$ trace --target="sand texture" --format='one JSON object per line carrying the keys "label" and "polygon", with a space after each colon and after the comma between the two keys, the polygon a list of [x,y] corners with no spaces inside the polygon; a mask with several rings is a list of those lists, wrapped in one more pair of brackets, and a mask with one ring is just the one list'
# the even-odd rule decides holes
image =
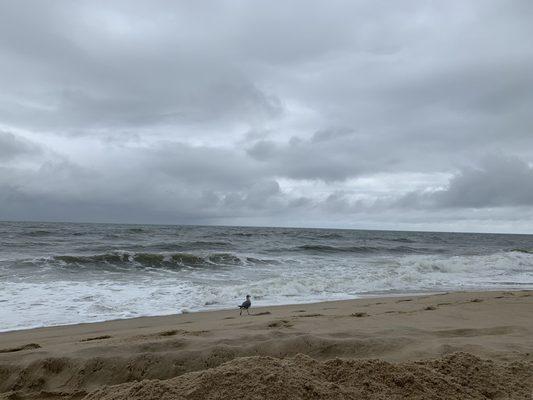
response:
{"label": "sand texture", "polygon": [[533,399],[533,293],[529,291],[512,292],[452,293],[434,295],[379,298],[252,309],[253,315],[239,317],[237,310],[194,313],[175,316],[142,318],[0,333],[0,399],[331,399]]}

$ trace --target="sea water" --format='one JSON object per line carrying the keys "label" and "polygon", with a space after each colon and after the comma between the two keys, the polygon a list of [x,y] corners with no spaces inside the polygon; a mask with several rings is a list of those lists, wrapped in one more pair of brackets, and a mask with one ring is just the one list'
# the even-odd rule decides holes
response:
{"label": "sea water", "polygon": [[250,293],[254,305],[289,304],[410,293],[429,293],[458,290],[533,289],[533,235],[522,235],[313,229],[234,227],[0,222],[0,331],[55,325],[236,307]]}

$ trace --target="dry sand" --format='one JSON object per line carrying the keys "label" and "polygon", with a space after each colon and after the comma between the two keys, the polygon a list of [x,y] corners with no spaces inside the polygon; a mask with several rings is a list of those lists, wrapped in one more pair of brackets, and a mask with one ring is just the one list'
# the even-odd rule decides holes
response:
{"label": "dry sand", "polygon": [[514,292],[452,293],[434,295],[368,299],[253,309],[253,315],[240,317],[237,310],[195,313],[175,316],[142,318],[0,333],[0,399],[266,399],[533,399],[533,291]]}

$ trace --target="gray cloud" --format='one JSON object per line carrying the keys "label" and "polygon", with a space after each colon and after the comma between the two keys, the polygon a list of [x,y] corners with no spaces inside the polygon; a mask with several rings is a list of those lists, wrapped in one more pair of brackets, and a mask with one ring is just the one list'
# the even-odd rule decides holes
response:
{"label": "gray cloud", "polygon": [[402,201],[403,205],[414,204],[424,204],[431,207],[443,208],[480,208],[514,206],[533,206],[533,168],[520,159],[497,156],[495,157],[486,157],[479,167],[465,168],[452,178],[447,188],[429,193],[421,194],[413,193],[406,196]]}
{"label": "gray cloud", "polygon": [[13,133],[2,131],[0,129],[0,160],[8,160],[16,158],[21,156],[28,155],[34,155],[40,153],[41,150],[39,146],[27,140],[13,134]]}
{"label": "gray cloud", "polygon": [[[416,157],[422,146],[413,147],[413,144],[405,142],[403,138],[393,138],[367,134],[344,129],[328,129],[315,132],[309,139],[302,139],[298,137],[291,137],[286,143],[279,143],[269,140],[258,140],[246,150],[249,156],[269,167],[273,174],[295,179],[318,179],[326,181],[336,181],[367,174],[373,174],[385,171],[401,170],[408,171],[421,162],[420,157]],[[437,162],[438,158],[432,157],[432,169],[437,171],[443,168],[443,164]]]}
{"label": "gray cloud", "polygon": [[323,225],[374,227],[446,229],[463,220],[463,229],[512,229],[515,214],[531,215],[532,204],[533,118],[533,51],[527,39],[533,34],[531,1],[520,0],[503,3],[493,0],[464,3],[407,1],[396,4],[384,1],[290,1],[284,7],[240,1],[185,2],[149,1],[68,1],[6,0],[0,6],[0,219],[51,219],[163,222]]}
{"label": "gray cloud", "polygon": [[[277,98],[264,92],[246,76],[230,58],[220,56],[215,43],[204,43],[205,38],[197,37],[201,32],[182,32],[181,19],[191,10],[169,9],[169,15],[164,15],[139,3],[128,8],[128,14],[121,14],[126,4],[88,4],[76,6],[67,2],[31,2],[3,2],[0,11],[0,47],[7,61],[0,70],[9,77],[16,73],[18,80],[6,82],[0,115],[4,121],[30,128],[60,129],[64,133],[86,133],[107,128],[148,126],[181,123],[218,123],[237,118],[252,123],[276,116],[281,112],[281,104]],[[145,21],[144,11],[151,13],[152,21]],[[145,29],[147,33],[139,33],[136,29]]]}

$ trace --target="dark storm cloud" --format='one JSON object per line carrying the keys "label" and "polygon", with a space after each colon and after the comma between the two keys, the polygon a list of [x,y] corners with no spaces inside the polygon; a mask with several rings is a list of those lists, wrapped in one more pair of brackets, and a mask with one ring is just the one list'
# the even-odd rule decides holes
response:
{"label": "dark storm cloud", "polygon": [[[291,1],[279,4],[240,1],[90,1],[8,0],[0,3],[0,218],[62,219],[105,219],[150,222],[225,222],[281,224],[343,224],[361,221],[372,228],[401,222],[414,225],[469,220],[465,210],[499,208],[498,221],[513,221],[514,209],[532,207],[531,163],[533,159],[533,50],[528,40],[533,34],[533,7],[529,1],[434,2],[430,1]],[[495,219],[489,214],[476,214],[471,226]]]}
{"label": "dark storm cloud", "polygon": [[485,159],[484,163],[478,169],[470,168],[463,171],[452,179],[448,189],[437,195],[437,203],[444,206],[459,207],[473,207],[477,208],[484,207],[513,206],[533,206],[533,168],[520,159],[495,157]]}
{"label": "dark storm cloud", "polygon": [[410,193],[400,200],[399,204],[405,207],[414,207],[421,206],[439,208],[481,208],[515,206],[533,206],[533,168],[521,159],[498,156],[485,158],[479,166],[464,168],[452,178],[446,188],[427,193]]}

